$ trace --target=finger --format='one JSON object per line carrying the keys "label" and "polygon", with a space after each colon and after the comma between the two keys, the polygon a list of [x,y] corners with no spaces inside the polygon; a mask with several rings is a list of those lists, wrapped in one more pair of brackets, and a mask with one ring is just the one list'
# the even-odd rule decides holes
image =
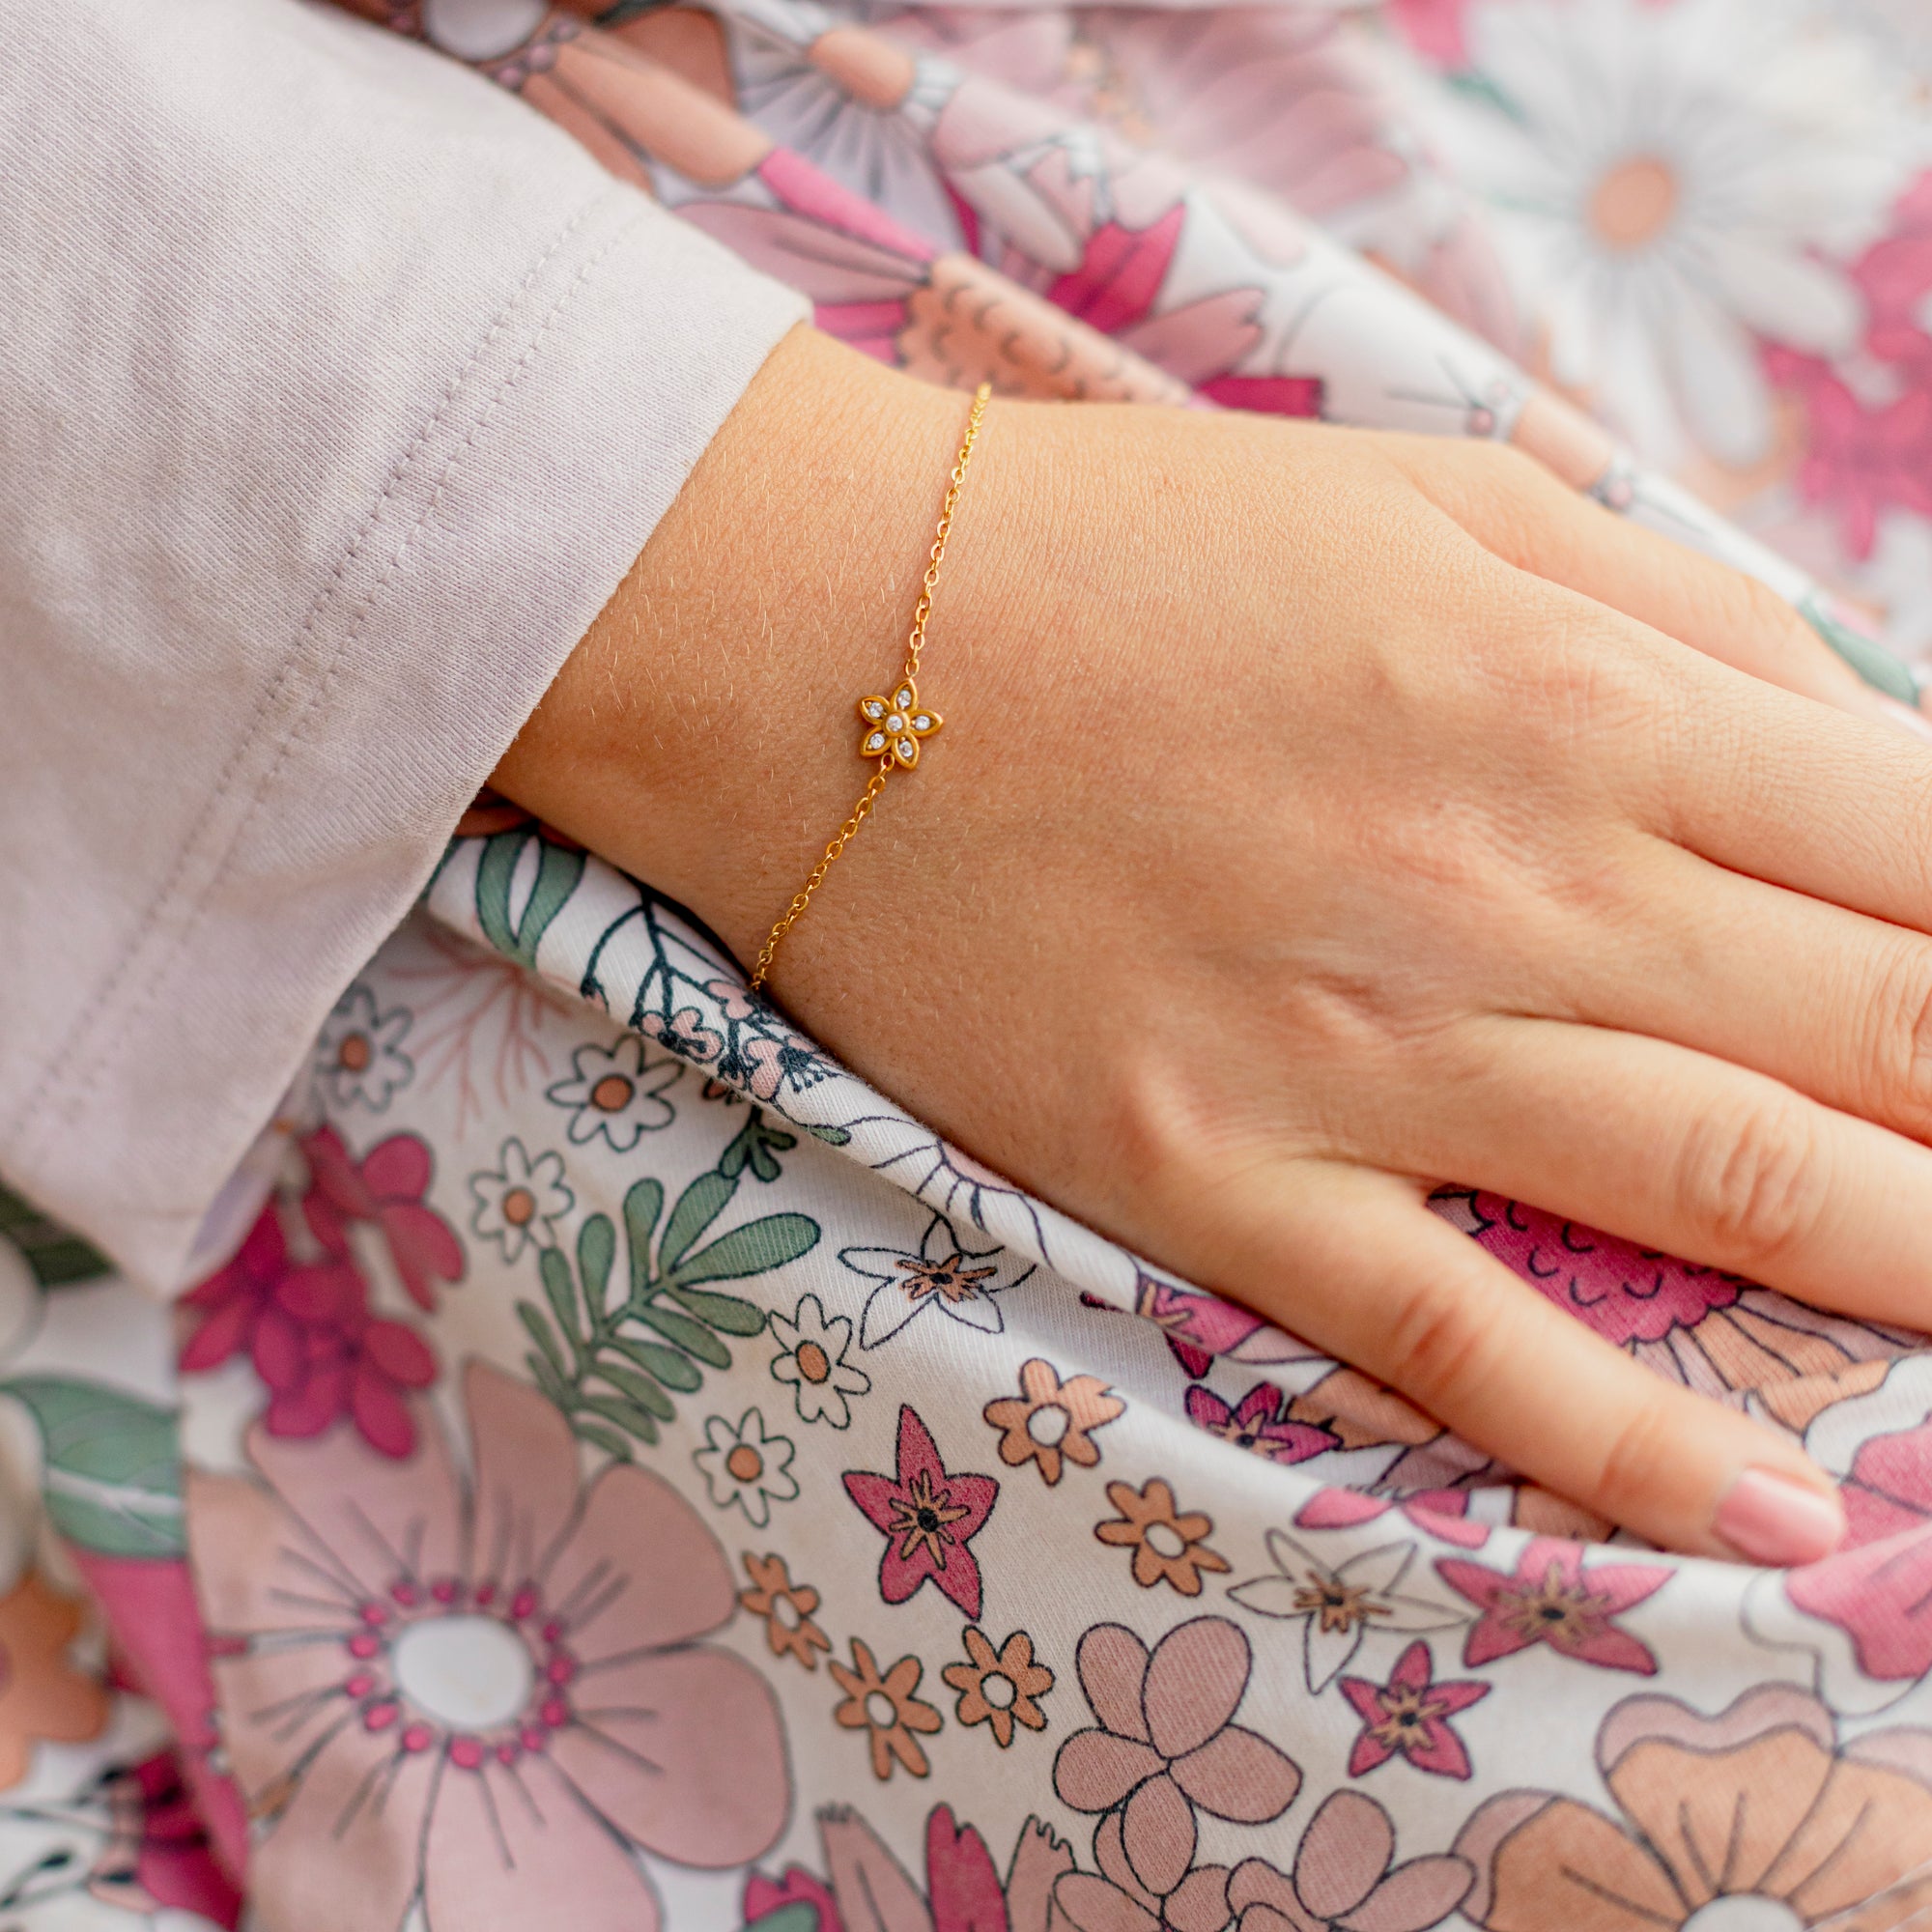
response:
{"label": "finger", "polygon": [[1419,487],[1495,555],[1522,570],[1605,605],[1740,670],[1836,707],[1932,739],[1932,719],[1867,684],[1789,602],[1759,581],[1632,522],[1568,486],[1535,459],[1504,445],[1478,445],[1491,453],[1477,461],[1449,462],[1425,444],[1413,472]]}
{"label": "finger", "polygon": [[1419,1188],[1393,1176],[1334,1163],[1298,1161],[1243,1179],[1216,1196],[1219,1242],[1225,1261],[1216,1285],[1397,1389],[1477,1446],[1557,1492],[1665,1548],[1782,1564],[1815,1561],[1838,1544],[1845,1520],[1829,1480],[1794,1443],[1747,1417],[1660,1378],[1555,1307],[1423,1205]]}
{"label": "finger", "polygon": [[1523,1200],[1664,1253],[1743,1274],[1820,1307],[1918,1329],[1932,1323],[1932,1240],[1925,1208],[1932,1203],[1932,1150],[1810,1099],[1771,1078],[1665,1041],[1561,1021],[1499,1016],[1462,1029],[1458,1068],[1415,1100],[1408,1144],[1390,1150],[1388,1164],[1447,1177]]}
{"label": "finger", "polygon": [[1620,883],[1613,946],[1556,942],[1562,955],[1554,980],[1566,1013],[1594,1025],[1653,1037],[1758,1071],[1828,1106],[1922,1141],[1932,1141],[1932,940],[1914,930],[1711,866],[1693,854],[1658,842]]}

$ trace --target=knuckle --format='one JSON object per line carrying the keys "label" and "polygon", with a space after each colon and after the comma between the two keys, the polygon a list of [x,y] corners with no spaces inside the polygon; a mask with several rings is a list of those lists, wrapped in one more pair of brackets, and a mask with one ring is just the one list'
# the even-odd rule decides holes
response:
{"label": "knuckle", "polygon": [[1684,1210],[1690,1225],[1702,1233],[1712,1260],[1753,1271],[1785,1256],[1811,1236],[1821,1217],[1827,1187],[1806,1108],[1794,1096],[1775,1096],[1710,1110],[1694,1122],[1684,1146],[1680,1174]]}
{"label": "knuckle", "polygon": [[1393,1385],[1437,1414],[1463,1408],[1486,1377],[1490,1344],[1489,1327],[1478,1316],[1476,1299],[1464,1295],[1453,1282],[1436,1278],[1410,1288],[1388,1312],[1385,1356],[1388,1379]]}
{"label": "knuckle", "polygon": [[1585,1499],[1616,1518],[1623,1513],[1618,1507],[1633,1498],[1649,1498],[1669,1488],[1669,1477],[1682,1462],[1682,1422],[1673,1428],[1672,1406],[1658,1396],[1647,1396],[1628,1414],[1605,1442],[1598,1464],[1593,1495]]}
{"label": "knuckle", "polygon": [[1932,1120],[1932,949],[1913,942],[1900,947],[1896,960],[1884,975],[1879,998],[1871,1004],[1879,1025],[1872,1056],[1870,1098],[1879,1110],[1910,1126],[1921,1126]]}

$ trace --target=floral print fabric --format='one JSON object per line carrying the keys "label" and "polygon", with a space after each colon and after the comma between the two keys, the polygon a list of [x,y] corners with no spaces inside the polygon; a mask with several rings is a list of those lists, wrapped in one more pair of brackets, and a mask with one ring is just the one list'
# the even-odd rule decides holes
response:
{"label": "floral print fabric", "polygon": [[[1839,1555],[1787,1574],[1658,1555],[1493,1465],[1401,1399],[1264,1321],[1152,1268],[973,1162],[793,1031],[688,915],[497,800],[469,814],[422,905],[342,997],[272,1136],[280,1179],[227,1259],[168,1312],[137,1300],[84,1246],[0,1195],[0,1925],[355,1932],[1781,1932],[1907,1927],[1932,1907],[1932,1354],[1917,1335],[1819,1314],[1759,1287],[1451,1184],[1435,1206],[1559,1305],[1655,1370],[1792,1431],[1844,1483],[1854,1530]],[[1605,503],[1753,570],[1890,689],[1931,633],[1931,40],[1909,8],[1676,0],[1399,0],[1375,8],[829,8],[805,0],[569,13],[530,0],[364,0],[363,11],[474,65],[725,244],[810,294],[821,327],[932,380],[1021,392],[1189,402],[1513,440]]]}

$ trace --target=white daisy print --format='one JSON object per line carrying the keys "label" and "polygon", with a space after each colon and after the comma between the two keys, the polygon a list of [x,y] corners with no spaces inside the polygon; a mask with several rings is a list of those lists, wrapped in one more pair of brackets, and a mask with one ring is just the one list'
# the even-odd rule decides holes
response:
{"label": "white daisy print", "polygon": [[550,1150],[531,1160],[521,1140],[513,1137],[502,1144],[497,1170],[471,1174],[469,1183],[475,1205],[470,1221],[471,1231],[481,1238],[498,1243],[506,1263],[516,1263],[531,1242],[543,1248],[555,1244],[555,1223],[574,1208],[574,1193],[564,1181],[561,1154]]}
{"label": "white daisy print", "polygon": [[799,1301],[790,1321],[774,1313],[768,1320],[769,1332],[781,1343],[781,1350],[769,1366],[774,1379],[793,1387],[796,1411],[805,1422],[828,1421],[837,1430],[850,1426],[849,1397],[868,1393],[871,1378],[844,1360],[853,1339],[853,1323],[843,1317],[827,1318],[818,1297],[808,1293]]}
{"label": "white daisy print", "polygon": [[383,1112],[395,1093],[413,1079],[414,1064],[400,1048],[412,1026],[412,1013],[401,1008],[380,1012],[373,990],[359,982],[349,987],[325,1023],[315,1049],[315,1077],[336,1106],[364,1105],[374,1112]]}
{"label": "white daisy print", "polygon": [[1413,1634],[1442,1630],[1472,1621],[1469,1613],[1451,1604],[1398,1591],[1417,1553],[1413,1543],[1393,1543],[1363,1551],[1331,1568],[1280,1530],[1268,1530],[1264,1542],[1276,1569],[1230,1588],[1229,1595],[1252,1613],[1273,1619],[1302,1621],[1305,1680],[1311,1692],[1320,1693],[1352,1660],[1370,1631]]}
{"label": "white daisy print", "polygon": [[928,1309],[937,1308],[950,1320],[984,1332],[1003,1332],[1005,1318],[994,1297],[1028,1278],[1035,1266],[997,1244],[981,1251],[966,1246],[945,1216],[934,1214],[917,1253],[883,1247],[850,1247],[839,1251],[842,1264],[876,1283],[867,1301],[859,1327],[862,1349],[880,1347]]}
{"label": "white daisy print", "polygon": [[573,1075],[551,1086],[545,1095],[551,1102],[571,1111],[568,1139],[579,1146],[601,1136],[616,1153],[630,1152],[644,1132],[667,1127],[674,1118],[674,1108],[662,1094],[681,1078],[685,1065],[676,1058],[650,1059],[640,1037],[626,1035],[608,1049],[591,1043],[579,1046],[572,1055]]}
{"label": "white daisy print", "polygon": [[1484,88],[1461,91],[1442,134],[1463,180],[1491,203],[1495,234],[1529,313],[1548,329],[1555,378],[1590,391],[1650,458],[1673,464],[1694,443],[1723,464],[1749,465],[1771,451],[1776,417],[1756,341],[1759,336],[1828,357],[1856,346],[1863,304],[1840,267],[1876,238],[1906,175],[1910,143],[1879,134],[1888,96],[1861,42],[1828,28],[1779,25],[1749,0],[1597,0],[1557,9],[1541,0],[1482,0],[1465,17],[1465,41]]}
{"label": "white daisy print", "polygon": [[749,1408],[735,1427],[723,1416],[711,1416],[705,1423],[706,1447],[694,1452],[694,1461],[706,1481],[713,1506],[724,1511],[736,1505],[755,1528],[767,1525],[771,1502],[795,1500],[799,1492],[798,1480],[789,1472],[796,1447],[788,1437],[768,1435],[760,1409]]}

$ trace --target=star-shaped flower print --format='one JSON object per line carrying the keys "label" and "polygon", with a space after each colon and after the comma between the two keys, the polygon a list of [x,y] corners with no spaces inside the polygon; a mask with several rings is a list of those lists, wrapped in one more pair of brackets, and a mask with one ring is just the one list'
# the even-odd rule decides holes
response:
{"label": "star-shaped flower print", "polygon": [[900,1406],[896,1476],[847,1470],[841,1480],[854,1504],[887,1538],[879,1577],[881,1595],[887,1604],[902,1604],[929,1579],[971,1619],[980,1617],[982,1586],[979,1565],[968,1546],[992,1511],[999,1486],[993,1477],[947,1471],[928,1429],[909,1405]]}
{"label": "star-shaped flower print", "polygon": [[1473,1770],[1466,1749],[1447,1719],[1487,1696],[1492,1687],[1477,1681],[1435,1683],[1428,1643],[1418,1639],[1405,1650],[1386,1683],[1378,1686],[1364,1678],[1344,1677],[1339,1688],[1364,1722],[1347,1764],[1350,1776],[1360,1776],[1400,1753],[1418,1771],[1465,1780]]}
{"label": "star-shaped flower print", "polygon": [[860,1345],[865,1350],[880,1347],[928,1309],[937,1308],[950,1320],[990,1334],[1004,1331],[1004,1315],[993,1297],[1026,1280],[1034,1265],[996,1244],[982,1251],[968,1248],[945,1215],[934,1214],[916,1253],[883,1247],[850,1247],[839,1251],[842,1264],[877,1283],[868,1296],[860,1322]]}
{"label": "star-shaped flower print", "polygon": [[1655,1675],[1659,1662],[1646,1644],[1616,1626],[1614,1619],[1660,1589],[1674,1574],[1667,1567],[1623,1563],[1600,1563],[1585,1569],[1580,1545],[1539,1537],[1525,1545],[1514,1572],[1506,1574],[1463,1558],[1438,1558],[1435,1567],[1442,1579],[1483,1612],[1467,1634],[1462,1659],[1465,1666],[1477,1666],[1541,1643],[1577,1662],[1645,1675]]}
{"label": "star-shaped flower print", "polygon": [[1187,1389],[1184,1402],[1187,1418],[1203,1431],[1247,1452],[1278,1463],[1292,1464],[1342,1446],[1329,1431],[1288,1419],[1285,1390],[1270,1382],[1257,1382],[1236,1406],[1200,1383]]}
{"label": "star-shaped flower print", "polygon": [[1413,1634],[1450,1628],[1468,1619],[1462,1606],[1403,1593],[1399,1589],[1413,1562],[1418,1545],[1405,1540],[1355,1553],[1332,1568],[1281,1530],[1269,1530],[1264,1540],[1275,1570],[1232,1587],[1229,1594],[1246,1609],[1261,1616],[1303,1622],[1304,1672],[1309,1690],[1319,1694],[1353,1659],[1370,1630]]}

